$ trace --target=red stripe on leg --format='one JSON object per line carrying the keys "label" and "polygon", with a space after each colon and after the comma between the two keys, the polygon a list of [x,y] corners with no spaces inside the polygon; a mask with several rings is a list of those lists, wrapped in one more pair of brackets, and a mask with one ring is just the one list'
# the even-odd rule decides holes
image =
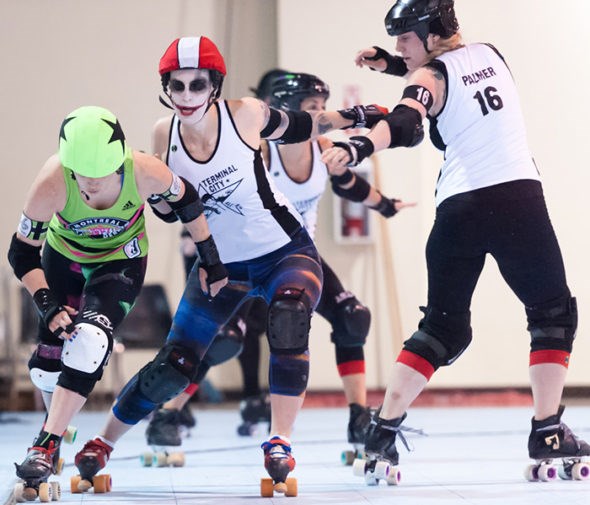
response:
{"label": "red stripe on leg", "polygon": [[428,381],[433,374],[435,370],[432,364],[422,357],[418,355],[406,350],[402,350],[399,355],[396,361],[405,365],[408,366],[424,376]]}

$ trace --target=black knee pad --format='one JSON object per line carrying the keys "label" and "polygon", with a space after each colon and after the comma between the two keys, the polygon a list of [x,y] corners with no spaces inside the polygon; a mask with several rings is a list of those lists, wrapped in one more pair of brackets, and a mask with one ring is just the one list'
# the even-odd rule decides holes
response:
{"label": "black knee pad", "polygon": [[411,338],[404,342],[404,349],[422,357],[432,364],[435,369],[452,364],[464,351],[469,345],[472,339],[472,332],[470,324],[470,312],[451,314],[440,311],[432,307],[419,307],[425,315],[419,324],[419,330],[413,334]]}
{"label": "black knee pad", "polygon": [[267,334],[271,351],[280,354],[300,354],[307,350],[310,327],[311,312],[308,300],[303,291],[295,288],[287,288],[277,293],[269,305],[267,325]]}
{"label": "black knee pad", "polygon": [[363,305],[351,293],[350,296],[338,302],[333,316],[330,321],[332,325],[333,330],[331,334],[331,340],[336,346],[345,347],[364,346],[371,322],[371,314],[369,309]]}
{"label": "black knee pad", "polygon": [[153,403],[164,403],[179,394],[194,378],[200,361],[197,355],[192,349],[177,343],[168,343],[161,349],[153,360],[142,368],[138,374],[138,386],[141,393]]}
{"label": "black knee pad", "polygon": [[207,350],[203,360],[209,367],[217,365],[225,362],[240,354],[243,348],[245,335],[245,323],[240,317],[234,317],[225,325],[215,337]]}
{"label": "black knee pad", "polygon": [[546,303],[525,308],[527,316],[528,326],[527,328],[531,335],[531,351],[548,350],[560,350],[571,352],[577,329],[578,317],[576,297],[572,297],[568,295],[551,301]]}

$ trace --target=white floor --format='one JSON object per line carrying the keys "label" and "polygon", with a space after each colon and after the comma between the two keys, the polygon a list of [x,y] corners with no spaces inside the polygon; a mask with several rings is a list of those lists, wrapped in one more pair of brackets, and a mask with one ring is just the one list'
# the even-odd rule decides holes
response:
{"label": "white floor", "polygon": [[[67,503],[152,504],[218,504],[222,505],[287,503],[292,504],[396,504],[412,505],[449,504],[588,505],[590,501],[590,481],[559,481],[547,483],[529,483],[522,476],[528,462],[526,448],[531,412],[530,408],[418,408],[411,410],[407,420],[409,426],[423,429],[429,436],[409,436],[415,450],[409,454],[401,447],[402,482],[400,486],[367,486],[362,478],[353,476],[351,468],[340,465],[340,454],[347,446],[345,439],[347,410],[338,408],[324,409],[303,409],[292,438],[297,467],[292,475],[298,479],[299,495],[294,497],[259,498],[259,478],[265,477],[259,445],[264,439],[265,431],[252,438],[239,437],[235,431],[240,417],[235,409],[210,407],[197,413],[198,424],[191,436],[185,440],[186,466],[182,468],[145,468],[140,466],[139,455],[146,450],[144,438],[145,422],[141,423],[122,439],[113,454],[106,471],[112,475],[113,491],[107,494],[70,494],[69,478],[76,473],[72,463],[74,454],[86,440],[96,434],[105,417],[105,413],[82,413],[74,420],[80,431],[74,445],[63,445],[62,454],[67,464],[61,476],[57,476],[62,488],[62,501]],[[12,491],[15,481],[13,461],[21,462],[42,421],[42,413],[5,413],[0,416],[0,504],[12,503]],[[582,438],[590,439],[590,407],[568,407],[563,420]]]}

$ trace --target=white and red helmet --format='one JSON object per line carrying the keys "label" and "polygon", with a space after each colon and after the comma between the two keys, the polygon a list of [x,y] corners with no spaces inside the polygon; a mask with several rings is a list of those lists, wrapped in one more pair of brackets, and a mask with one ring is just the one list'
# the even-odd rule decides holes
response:
{"label": "white and red helmet", "polygon": [[160,60],[159,67],[159,74],[163,75],[172,71],[187,68],[206,69],[219,71],[224,77],[226,74],[226,68],[224,60],[216,45],[208,38],[204,36],[197,37],[186,37],[178,38],[171,43]]}

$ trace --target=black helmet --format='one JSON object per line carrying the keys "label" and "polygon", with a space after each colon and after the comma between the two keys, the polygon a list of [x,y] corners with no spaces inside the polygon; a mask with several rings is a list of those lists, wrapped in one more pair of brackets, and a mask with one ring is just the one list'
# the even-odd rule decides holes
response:
{"label": "black helmet", "polygon": [[385,17],[385,24],[387,32],[390,36],[397,36],[412,31],[425,43],[429,33],[437,34],[444,38],[449,38],[458,31],[459,25],[454,12],[454,0],[397,0]]}
{"label": "black helmet", "polygon": [[314,96],[320,96],[328,100],[330,94],[328,85],[316,76],[311,74],[301,73],[286,74],[274,80],[271,85],[270,95],[270,105],[275,108],[286,110],[300,110],[301,103],[303,99]]}
{"label": "black helmet", "polygon": [[270,97],[271,83],[277,78],[289,73],[288,71],[279,68],[275,68],[268,71],[262,75],[260,79],[256,88],[250,87],[250,91],[254,93],[256,97],[261,100],[264,100]]}

